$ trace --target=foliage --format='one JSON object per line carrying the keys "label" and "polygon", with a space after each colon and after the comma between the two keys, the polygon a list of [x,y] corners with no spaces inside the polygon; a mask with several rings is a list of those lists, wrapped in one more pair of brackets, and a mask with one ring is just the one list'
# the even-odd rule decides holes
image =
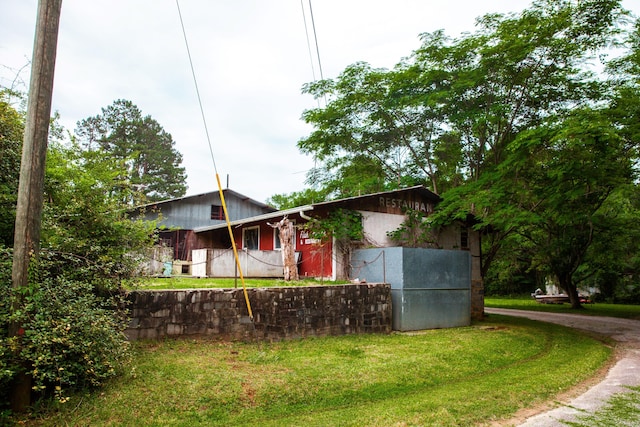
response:
{"label": "foliage", "polygon": [[[529,241],[535,249],[533,264],[541,271],[550,273],[558,279],[560,285],[572,299],[572,304],[577,305],[577,288],[581,268],[590,254],[596,236],[604,238],[618,218],[602,208],[616,188],[632,183],[631,163],[615,126],[608,122],[605,116],[596,111],[579,110],[556,126],[544,127],[529,133],[524,133],[513,146],[513,163],[507,161],[503,165],[507,176],[500,174],[500,179],[512,186],[508,195],[511,199],[510,212],[517,214],[507,221],[515,220],[519,234]],[[504,221],[506,212],[497,213]]]}
{"label": "foliage", "polygon": [[334,250],[337,254],[341,254],[342,259],[338,261],[342,268],[342,272],[337,276],[345,278],[349,276],[349,262],[354,244],[362,244],[365,237],[363,228],[362,215],[357,211],[345,209],[336,209],[329,212],[325,217],[313,218],[304,224],[304,228],[309,231],[310,237],[326,243],[327,239],[332,238],[334,243]]}
{"label": "foliage", "polygon": [[[0,343],[0,391],[3,403],[8,401],[8,384],[21,369],[33,378],[34,388],[45,396],[55,396],[63,403],[71,390],[103,384],[105,380],[117,374],[128,361],[128,344],[122,332],[127,323],[120,291],[124,282],[134,277],[142,254],[154,241],[154,224],[129,219],[120,198],[128,191],[128,186],[119,184],[121,173],[118,160],[94,151],[81,151],[75,141],[65,144],[56,140],[63,136],[63,130],[55,126],[51,129],[45,177],[41,243],[42,250],[31,259],[28,286],[12,292],[11,273],[11,251],[3,249],[0,254],[0,285],[2,289],[0,300],[0,330],[4,333]],[[18,337],[5,338],[10,322],[25,332]],[[16,309],[8,310],[14,300]],[[112,191],[114,185],[119,185],[119,191]]]}
{"label": "foliage", "polygon": [[310,233],[311,238],[324,241],[330,236],[338,242],[342,242],[348,244],[354,241],[362,241],[364,236],[363,232],[362,215],[356,211],[345,209],[334,209],[326,217],[318,218],[314,218],[305,224],[304,226]]}
{"label": "foliage", "polygon": [[566,117],[551,118],[536,128],[521,132],[508,148],[505,160],[491,172],[487,172],[472,185],[460,190],[456,198],[446,198],[435,221],[454,212],[473,212],[478,220],[478,228],[489,228],[502,233],[501,251],[515,251],[536,271],[556,277],[561,288],[570,295],[574,304],[578,305],[577,286],[586,276],[584,268],[590,258],[600,256],[594,250],[596,241],[601,249],[612,241],[607,239],[607,233],[620,226],[620,216],[615,209],[607,209],[612,195],[619,189],[632,183],[633,173],[628,152],[615,124],[611,123],[605,111],[580,108]]}
{"label": "foliage", "polygon": [[[347,171],[354,165],[368,164],[369,179],[378,181],[378,188],[420,183],[429,185],[434,192],[442,194],[450,188],[479,178],[483,172],[501,162],[506,148],[519,132],[538,125],[546,117],[601,97],[600,84],[583,65],[616,36],[618,20],[624,15],[618,0],[579,2],[549,0],[537,2],[519,14],[488,14],[478,19],[478,30],[452,40],[441,31],[421,34],[422,46],[392,70],[376,69],[362,62],[348,66],[338,77],[305,85],[304,92],[328,100],[326,106],[305,111],[303,117],[315,130],[297,144],[301,151],[312,155],[321,162],[324,173],[313,172],[327,186],[337,171]],[[349,172],[339,178],[342,183],[358,182],[357,175]]]}
{"label": "foliage", "polygon": [[616,189],[603,205],[600,210],[603,216],[608,219],[606,227],[602,232],[595,235],[592,245],[592,250],[588,253],[583,266],[576,271],[577,279],[583,289],[597,289],[596,300],[623,303],[640,303],[640,287],[636,286],[640,279],[640,230],[637,226],[637,219],[640,214],[640,188],[633,183]]}
{"label": "foliage", "polygon": [[[102,385],[105,380],[118,374],[129,361],[128,343],[122,332],[128,323],[119,293],[114,290],[99,289],[83,278],[93,279],[93,271],[85,272],[85,265],[68,256],[47,252],[30,264],[29,287],[12,291],[10,279],[1,281],[3,289],[0,306],[4,308],[0,314],[0,324],[5,333],[8,322],[15,322],[20,325],[23,332],[0,343],[0,367],[4,367],[0,382],[3,401],[9,401],[6,386],[18,370],[25,366],[29,366],[28,374],[33,378],[33,389],[41,395],[54,395],[62,403],[66,402],[68,393],[76,389]],[[3,277],[10,277],[9,251],[4,250],[1,268]],[[21,300],[20,308],[10,315],[6,309],[14,297]]]}
{"label": "foliage", "polygon": [[531,267],[532,263],[533,249],[527,240],[516,234],[514,234],[503,240],[499,256],[493,262],[492,267],[484,278],[485,295],[495,296],[500,295],[528,295],[538,288],[545,289],[544,279],[544,275]]}
{"label": "foliage", "polygon": [[388,237],[395,243],[401,246],[413,247],[438,248],[437,241],[437,237],[434,233],[433,228],[428,218],[422,212],[411,209],[405,210],[405,219],[398,229],[391,231],[387,233]]}
{"label": "foliage", "polygon": [[43,217],[42,246],[61,253],[73,254],[78,260],[86,260],[95,267],[93,277],[99,281],[101,277],[127,279],[134,273],[144,250],[153,244],[154,234],[154,223],[129,218],[119,199],[123,195],[124,187],[119,193],[110,193],[108,190],[118,175],[118,169],[113,164],[118,162],[111,158],[105,158],[94,152],[82,152],[75,145],[65,146],[57,144],[50,144],[48,155],[45,185],[45,205]]}
{"label": "foliage", "polygon": [[[182,156],[175,148],[175,143],[170,134],[165,131],[158,122],[149,116],[143,116],[141,111],[130,100],[116,100],[113,104],[102,109],[102,114],[82,120],[78,124],[76,133],[85,151],[98,153],[102,157],[109,157],[120,163],[122,172],[117,181],[127,183],[129,187],[136,189],[133,194],[126,192],[120,196],[122,201],[140,203],[182,196],[186,193],[186,181],[185,169],[181,166]],[[119,192],[119,186],[115,182],[110,191]]]}
{"label": "foliage", "polygon": [[[32,259],[28,288],[13,296],[21,301],[21,309],[10,319],[7,312],[0,312],[0,328],[6,330],[9,321],[20,322],[25,332],[18,345],[14,338],[2,343],[1,348],[19,349],[18,355],[13,351],[5,351],[0,366],[7,365],[12,377],[18,366],[30,365],[30,373],[38,390],[55,394],[62,402],[71,389],[100,385],[106,379],[118,373],[127,360],[127,342],[122,332],[126,324],[120,293],[123,281],[134,277],[142,252],[153,243],[153,224],[130,220],[114,198],[102,190],[112,173],[107,164],[100,162],[86,162],[71,149],[51,144],[45,186],[45,207],[43,217],[42,250],[39,260]],[[8,307],[11,283],[9,253],[4,251],[6,273],[1,275],[4,299],[0,307]]]}
{"label": "foliage", "polygon": [[[517,291],[514,280],[527,287],[546,275],[559,275],[561,284],[571,292],[578,285],[605,280],[621,293],[637,280],[638,263],[634,256],[637,241],[619,234],[636,235],[640,227],[628,221],[636,212],[635,207],[616,212],[609,196],[624,186],[634,185],[629,168],[637,168],[640,107],[640,21],[625,35],[627,13],[618,0],[595,1],[539,0],[518,14],[488,14],[477,19],[477,30],[452,39],[440,31],[422,34],[422,46],[391,70],[373,68],[367,63],[354,63],[337,77],[305,85],[304,92],[326,100],[327,105],[306,111],[303,117],[315,130],[297,144],[302,152],[313,155],[322,165],[308,176],[309,182],[336,195],[341,187],[352,194],[360,186],[377,191],[415,184],[425,184],[444,198],[431,222],[435,229],[475,216],[483,239],[482,275],[490,286]],[[411,245],[427,240],[414,218],[409,217],[394,237]],[[605,60],[604,50],[615,44],[628,48],[628,53],[608,64],[609,80],[591,70]],[[630,206],[635,202],[618,201],[618,206]]]}
{"label": "foliage", "polygon": [[[13,356],[14,342],[15,340],[8,338],[8,321],[11,311],[11,299],[9,298],[11,285],[11,270],[12,266],[11,257],[12,251],[0,244],[0,343],[0,396],[8,396],[10,383],[18,367],[17,363]],[[0,405],[0,412],[3,408]]]}
{"label": "foliage", "polygon": [[0,213],[0,245],[13,245],[13,234],[20,168],[22,145],[24,130],[24,116],[8,102],[11,94],[8,90],[0,88]]}
{"label": "foliage", "polygon": [[327,193],[326,191],[310,189],[306,189],[301,191],[288,194],[275,194],[268,199],[266,203],[280,210],[284,210],[311,204],[327,201]]}

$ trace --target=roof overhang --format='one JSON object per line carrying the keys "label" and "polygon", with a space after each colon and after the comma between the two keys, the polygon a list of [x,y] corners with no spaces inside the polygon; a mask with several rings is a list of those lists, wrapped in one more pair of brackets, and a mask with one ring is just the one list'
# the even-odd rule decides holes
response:
{"label": "roof overhang", "polygon": [[[232,221],[228,224],[232,227],[256,222],[260,222],[271,219],[297,214],[305,218],[305,213],[313,210],[314,209],[312,205],[306,205],[304,206],[273,212],[252,217],[245,218],[238,220]],[[224,222],[216,225],[195,228],[193,233],[199,233],[221,229],[226,228],[228,223]]]}

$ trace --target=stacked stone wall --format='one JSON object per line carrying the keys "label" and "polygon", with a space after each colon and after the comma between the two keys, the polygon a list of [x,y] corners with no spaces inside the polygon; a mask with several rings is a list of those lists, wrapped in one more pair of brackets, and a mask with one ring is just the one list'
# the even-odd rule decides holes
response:
{"label": "stacked stone wall", "polygon": [[186,336],[209,336],[233,340],[276,340],[306,337],[363,333],[390,333],[392,324],[391,292],[388,284],[346,285],[267,288],[250,288],[247,292],[253,315],[253,322],[250,316],[242,289],[203,289],[156,291],[133,291],[128,296],[131,320],[128,328],[125,332],[130,340]]}

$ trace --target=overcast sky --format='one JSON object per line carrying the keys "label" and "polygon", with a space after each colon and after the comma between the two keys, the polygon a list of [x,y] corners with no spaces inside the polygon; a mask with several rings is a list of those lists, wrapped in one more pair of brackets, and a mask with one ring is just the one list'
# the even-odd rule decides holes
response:
{"label": "overcast sky", "polygon": [[[218,172],[224,187],[228,176],[230,189],[263,202],[271,195],[303,190],[306,171],[313,166],[313,160],[297,151],[297,141],[312,131],[300,118],[304,110],[318,106],[311,96],[301,94],[301,86],[320,76],[307,0],[181,0],[180,5]],[[78,121],[97,114],[116,99],[129,99],[173,136],[187,172],[188,195],[217,190],[214,168],[199,107],[175,0],[63,0],[59,35],[52,109],[59,111],[64,127],[73,132]],[[375,67],[390,68],[420,46],[418,34],[443,29],[450,37],[474,31],[475,18],[489,12],[516,12],[528,7],[530,0],[311,0],[323,74],[326,79],[336,77],[347,65],[363,60]],[[27,91],[38,0],[0,0],[0,85]],[[623,5],[637,14],[640,10],[640,0],[624,0]],[[314,62],[312,66],[305,28],[305,15]]]}

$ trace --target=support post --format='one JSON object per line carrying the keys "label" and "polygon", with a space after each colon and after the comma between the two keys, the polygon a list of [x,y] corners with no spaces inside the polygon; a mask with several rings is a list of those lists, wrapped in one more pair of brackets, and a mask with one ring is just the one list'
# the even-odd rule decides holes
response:
{"label": "support post", "polygon": [[[12,271],[12,285],[14,290],[27,286],[30,257],[37,256],[40,246],[40,236],[46,154],[51,110],[56,52],[60,13],[62,0],[39,0],[32,63],[25,130],[23,145],[17,203]],[[24,411],[30,405],[31,385],[31,378],[26,369],[15,381],[11,395],[11,406],[14,411]],[[21,325],[11,324],[9,332],[10,336],[20,336],[22,331]],[[21,301],[17,300],[15,305],[21,305]]]}

